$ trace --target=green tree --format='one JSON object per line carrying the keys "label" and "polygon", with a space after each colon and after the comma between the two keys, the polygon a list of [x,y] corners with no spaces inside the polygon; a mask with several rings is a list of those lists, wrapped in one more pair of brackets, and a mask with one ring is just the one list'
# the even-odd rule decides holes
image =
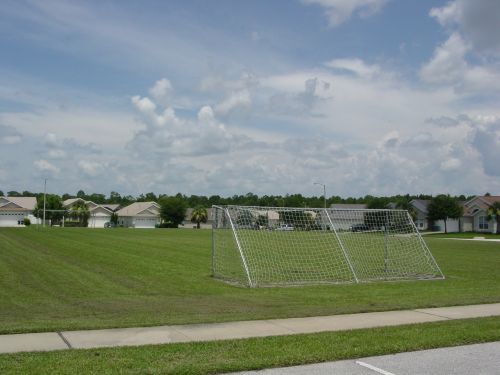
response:
{"label": "green tree", "polygon": [[447,195],[441,194],[431,199],[431,200],[428,206],[428,218],[434,221],[439,220],[443,220],[445,225],[445,233],[447,233],[447,220],[451,218],[452,219],[456,219],[460,218],[463,214],[463,209],[458,203],[456,199]]}
{"label": "green tree", "polygon": [[[46,202],[45,206],[46,210],[46,220],[50,220],[52,225],[60,223],[61,220],[64,214],[64,210],[61,199],[58,195],[52,194],[46,194]],[[34,215],[38,218],[43,218],[44,198],[44,194],[39,194],[37,197],[37,204],[34,211]]]}
{"label": "green tree", "polygon": [[200,223],[206,223],[208,218],[208,214],[206,208],[202,206],[197,206],[193,211],[191,215],[191,222],[193,222],[197,224],[197,229],[200,229]]}
{"label": "green tree", "polygon": [[113,212],[110,217],[110,222],[116,226],[118,225],[118,214],[115,212]]}
{"label": "green tree", "polygon": [[86,195],[84,191],[83,190],[79,190],[76,195],[77,198],[86,199]]}
{"label": "green tree", "polygon": [[120,204],[122,199],[119,193],[112,191],[110,194],[108,201],[108,203],[113,204]]}
{"label": "green tree", "polygon": [[487,217],[488,221],[493,220],[497,221],[496,222],[496,233],[500,235],[500,202],[493,202],[489,207],[487,211]]}
{"label": "green tree", "polygon": [[182,197],[176,196],[171,197],[165,196],[159,200],[160,208],[160,216],[163,222],[169,226],[176,228],[182,223],[185,217],[187,208],[183,198]]}
{"label": "green tree", "polygon": [[3,190],[2,192],[0,189],[0,196],[4,196]]}

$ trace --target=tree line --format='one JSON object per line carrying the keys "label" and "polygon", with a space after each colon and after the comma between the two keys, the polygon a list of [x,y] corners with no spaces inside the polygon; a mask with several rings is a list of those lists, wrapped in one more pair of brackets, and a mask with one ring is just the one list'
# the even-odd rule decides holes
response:
{"label": "tree line", "polygon": [[[70,194],[66,193],[61,195],[53,194],[49,195],[56,196],[62,201],[72,198],[79,198],[92,201],[98,204],[117,204],[125,206],[135,202],[143,202],[150,201],[159,202],[162,198],[169,197],[175,197],[183,202],[188,207],[195,207],[199,206],[210,207],[213,205],[234,205],[257,206],[280,207],[300,207],[321,208],[324,204],[324,198],[322,195],[318,196],[305,196],[301,194],[271,195],[264,195],[260,196],[251,192],[241,195],[235,195],[228,197],[222,197],[218,195],[204,196],[206,195],[192,195],[188,196],[181,193],[174,195],[161,194],[157,195],[152,192],[141,194],[135,197],[131,195],[121,195],[117,192],[113,191],[108,195],[97,193],[86,194],[83,190],[79,190],[76,194]],[[368,208],[385,208],[392,203],[398,204],[401,206],[413,199],[422,199],[431,200],[434,196],[426,194],[413,195],[407,194],[405,195],[397,195],[382,197],[378,197],[371,195],[366,195],[363,197],[350,197],[344,198],[336,195],[327,197],[326,202],[327,206],[334,204],[366,204]],[[36,193],[28,191],[19,192],[15,191],[8,191],[6,195],[14,197],[18,196],[35,197],[43,197],[43,192]],[[473,198],[474,196],[458,195],[460,196],[451,196],[454,200],[461,201],[465,201]],[[5,195],[0,189],[0,196]]]}

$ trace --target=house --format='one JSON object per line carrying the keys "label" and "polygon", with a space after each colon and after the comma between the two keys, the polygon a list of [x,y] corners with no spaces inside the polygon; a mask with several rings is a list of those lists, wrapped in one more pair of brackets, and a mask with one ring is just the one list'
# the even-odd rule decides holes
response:
{"label": "house", "polygon": [[500,196],[477,196],[464,203],[463,231],[486,232],[493,233],[497,233],[497,222],[493,219],[488,221],[488,209],[494,202],[500,202]]}
{"label": "house", "polygon": [[[416,216],[415,220],[415,224],[419,230],[445,231],[445,225],[444,220],[440,220],[432,221],[428,219],[428,206],[431,200],[414,199],[409,202],[413,207],[415,211]],[[447,232],[462,232],[462,218],[456,219],[450,219],[452,218],[446,220],[446,226]],[[460,201],[459,204],[463,204]]]}
{"label": "house", "polygon": [[331,204],[331,210],[328,211],[330,218],[334,224],[337,230],[350,230],[352,226],[360,224],[365,224],[365,213],[363,210],[367,209],[367,204]]}
{"label": "house", "polygon": [[138,228],[155,228],[157,224],[160,224],[160,206],[155,202],[135,202],[117,211],[119,226]]}
{"label": "house", "polygon": [[24,226],[24,219],[28,218],[32,224],[39,224],[41,220],[34,217],[33,213],[35,209],[37,202],[35,197],[8,197],[0,196],[0,227],[13,227]]}
{"label": "house", "polygon": [[104,204],[100,205],[95,203],[91,201],[86,201],[81,198],[72,198],[64,201],[63,206],[69,210],[79,201],[84,202],[88,209],[90,215],[88,221],[88,228],[105,228],[106,223],[110,222],[112,214],[119,208],[119,205],[109,204]]}

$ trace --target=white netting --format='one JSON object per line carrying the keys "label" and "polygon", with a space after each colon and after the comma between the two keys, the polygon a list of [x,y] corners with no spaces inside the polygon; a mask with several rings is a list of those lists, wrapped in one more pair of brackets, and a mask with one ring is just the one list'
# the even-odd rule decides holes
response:
{"label": "white netting", "polygon": [[229,206],[213,206],[213,276],[227,281],[249,286],[259,286],[340,283],[406,279],[431,279],[444,277],[406,210],[365,210]]}

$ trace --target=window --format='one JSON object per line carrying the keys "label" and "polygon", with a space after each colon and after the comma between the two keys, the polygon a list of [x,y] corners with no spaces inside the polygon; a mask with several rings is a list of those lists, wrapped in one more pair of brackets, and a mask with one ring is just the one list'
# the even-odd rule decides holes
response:
{"label": "window", "polygon": [[486,216],[479,216],[478,219],[479,225],[479,229],[485,230],[489,229],[489,224]]}

